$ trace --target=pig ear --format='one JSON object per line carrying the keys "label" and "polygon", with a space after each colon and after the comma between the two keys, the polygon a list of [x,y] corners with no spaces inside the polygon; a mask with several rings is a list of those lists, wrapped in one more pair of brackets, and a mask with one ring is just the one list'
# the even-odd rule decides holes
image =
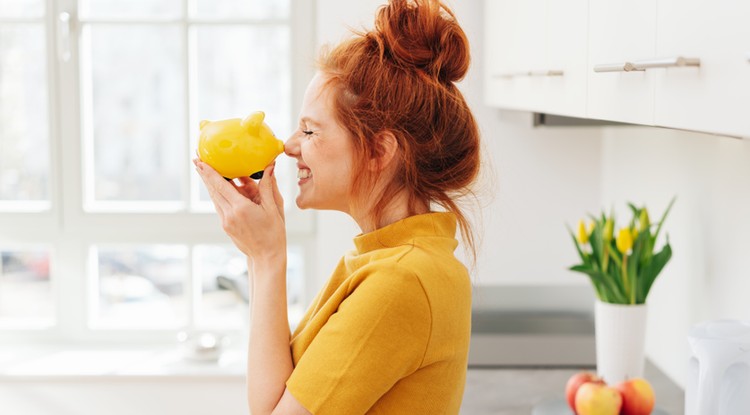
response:
{"label": "pig ear", "polygon": [[264,121],[265,115],[263,111],[257,111],[249,115],[241,122],[241,126],[246,129],[252,135],[257,135],[260,127]]}
{"label": "pig ear", "polygon": [[200,124],[200,129],[204,129],[202,128],[210,122],[211,121],[205,120],[201,120],[199,126]]}

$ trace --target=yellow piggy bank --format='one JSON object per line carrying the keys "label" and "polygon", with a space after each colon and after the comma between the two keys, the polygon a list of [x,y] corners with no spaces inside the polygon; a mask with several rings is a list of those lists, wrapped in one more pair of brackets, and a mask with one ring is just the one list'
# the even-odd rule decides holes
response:
{"label": "yellow piggy bank", "polygon": [[244,119],[235,118],[211,122],[206,120],[200,121],[200,136],[198,146],[198,151],[200,159],[210,165],[220,174],[229,179],[249,176],[255,179],[262,177],[263,170],[280,154],[284,151],[284,143],[276,138],[269,126],[264,122],[265,114],[259,111],[251,114]]}

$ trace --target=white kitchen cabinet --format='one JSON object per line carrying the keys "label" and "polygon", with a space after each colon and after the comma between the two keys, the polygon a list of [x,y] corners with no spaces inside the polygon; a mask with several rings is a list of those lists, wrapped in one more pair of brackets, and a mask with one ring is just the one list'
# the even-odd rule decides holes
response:
{"label": "white kitchen cabinet", "polygon": [[508,108],[535,111],[542,99],[543,93],[538,89],[539,83],[537,78],[523,75],[533,69],[538,69],[543,65],[544,57],[545,28],[543,19],[537,14],[545,0],[520,1],[516,0],[486,0],[485,5],[485,29],[489,41],[485,45],[487,68],[485,72],[488,90],[486,96],[488,104]]}
{"label": "white kitchen cabinet", "polygon": [[563,2],[552,0],[485,0],[486,47],[487,61],[486,103],[497,107],[569,116],[714,133],[750,138],[750,3],[731,0],[634,0],[627,2],[616,0],[576,0]]}
{"label": "white kitchen cabinet", "polygon": [[657,15],[657,54],[662,57],[682,56],[700,58],[700,68],[672,68],[653,70],[655,78],[655,125],[737,136],[750,136],[750,65],[747,54],[750,49],[750,3],[731,0],[659,0]]}
{"label": "white kitchen cabinet", "polygon": [[586,44],[588,32],[588,0],[570,0],[566,1],[552,0],[547,0],[545,9],[546,42],[546,68],[563,71],[563,76],[548,76],[542,79],[542,88],[545,93],[541,106],[542,112],[575,117],[585,117],[587,96],[587,51]]}
{"label": "white kitchen cabinet", "polygon": [[557,113],[562,115],[585,116],[585,81],[586,49],[580,46],[585,43],[587,26],[586,18],[587,0],[560,2],[552,0],[485,0],[485,32],[487,39],[485,51],[487,65],[485,101],[490,105],[528,111]]}
{"label": "white kitchen cabinet", "polygon": [[[655,57],[656,47],[656,3],[652,0],[634,0],[625,2],[618,0],[589,0],[588,67],[588,118],[608,120],[649,125],[653,124],[654,108],[654,74],[650,71],[625,71],[621,69],[628,63]],[[605,65],[612,65],[612,72],[595,72],[594,69]]]}

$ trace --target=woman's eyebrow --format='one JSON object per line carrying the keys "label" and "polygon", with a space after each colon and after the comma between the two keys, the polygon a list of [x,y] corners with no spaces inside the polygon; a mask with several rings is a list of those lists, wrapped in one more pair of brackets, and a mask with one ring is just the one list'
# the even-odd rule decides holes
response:
{"label": "woman's eyebrow", "polygon": [[300,120],[301,123],[309,124],[317,126],[320,126],[320,123],[314,120],[309,117],[302,117]]}

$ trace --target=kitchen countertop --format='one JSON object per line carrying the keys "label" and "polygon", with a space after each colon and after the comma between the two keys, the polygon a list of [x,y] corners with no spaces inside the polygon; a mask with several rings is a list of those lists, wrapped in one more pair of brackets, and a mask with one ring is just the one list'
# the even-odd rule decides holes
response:
{"label": "kitchen countertop", "polygon": [[[31,348],[0,351],[0,385],[8,382],[12,384],[46,382],[99,381],[137,382],[160,379],[164,381],[222,379],[245,383],[244,350],[227,350],[218,362],[190,362],[183,359],[176,348],[127,350],[94,350]],[[470,366],[461,411],[462,415],[538,415],[532,410],[540,404],[561,404],[564,400],[564,390],[567,379],[573,374],[583,370],[594,371],[592,366],[548,366],[544,367]],[[682,415],[684,411],[684,392],[651,363],[646,363],[645,376],[654,387],[657,407],[663,410],[669,415]]]}
{"label": "kitchen countertop", "polygon": [[[468,373],[464,397],[461,409],[461,415],[531,415],[533,408],[541,403],[565,399],[565,384],[571,375],[583,370],[594,371],[593,367],[582,367],[562,368],[558,367],[526,368],[487,367],[482,368],[471,367]],[[671,415],[684,415],[684,392],[651,362],[647,362],[644,376],[653,386],[656,398],[656,407]]]}

